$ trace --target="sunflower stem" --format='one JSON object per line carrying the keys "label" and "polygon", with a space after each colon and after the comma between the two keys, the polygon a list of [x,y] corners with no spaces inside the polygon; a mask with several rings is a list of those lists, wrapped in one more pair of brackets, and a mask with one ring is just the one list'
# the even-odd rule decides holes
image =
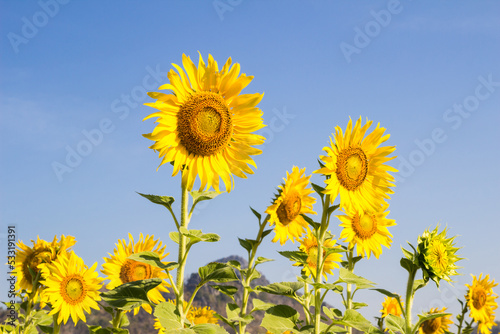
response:
{"label": "sunflower stem", "polygon": [[315,280],[316,286],[314,286],[315,314],[314,327],[315,329],[314,334],[320,334],[321,316],[321,308],[322,302],[321,289],[318,285],[322,282],[323,262],[323,248],[324,238],[326,234],[328,227],[328,213],[330,205],[330,195],[326,195],[323,207],[322,217],[320,226],[318,231],[316,229],[317,247],[317,260]]}
{"label": "sunflower stem", "polygon": [[310,303],[309,284],[305,283],[304,288],[304,302],[303,306],[306,319],[306,325],[310,325],[311,323]]}
{"label": "sunflower stem", "polygon": [[121,309],[116,309],[116,313],[114,315],[112,320],[112,324],[114,329],[120,329],[121,327],[121,320],[124,313],[123,312]]}
{"label": "sunflower stem", "polygon": [[459,322],[457,334],[461,334],[464,318],[467,311],[467,303],[464,303],[462,308],[462,312],[460,316],[456,318],[459,318]]}
{"label": "sunflower stem", "polygon": [[59,334],[60,332],[60,323],[57,322],[58,314],[59,313],[57,313],[53,315],[53,334]]}
{"label": "sunflower stem", "polygon": [[409,271],[409,275],[407,284],[405,306],[405,318],[406,330],[406,334],[410,334],[412,330],[412,323],[411,318],[412,306],[414,294],[413,287],[414,281],[418,268],[417,268],[411,267],[413,268]]}
{"label": "sunflower stem", "polygon": [[178,294],[176,296],[176,305],[179,312],[181,316],[181,324],[183,328],[186,318],[187,310],[184,310],[184,274],[187,256],[187,237],[180,232],[180,228],[183,227],[187,229],[189,223],[187,213],[188,215],[188,202],[189,200],[187,186],[183,184],[182,187],[181,210],[181,223],[179,229],[179,245],[178,260],[179,266],[177,270],[177,280],[176,282]]}
{"label": "sunflower stem", "polygon": [[[351,283],[347,283],[346,302],[346,310],[348,310],[352,309],[352,300],[353,298],[352,285]],[[349,272],[353,273],[354,269],[353,254],[353,248],[351,248],[347,254],[348,258],[348,268]],[[347,329],[349,334],[353,333],[352,332],[352,327],[349,326]]]}

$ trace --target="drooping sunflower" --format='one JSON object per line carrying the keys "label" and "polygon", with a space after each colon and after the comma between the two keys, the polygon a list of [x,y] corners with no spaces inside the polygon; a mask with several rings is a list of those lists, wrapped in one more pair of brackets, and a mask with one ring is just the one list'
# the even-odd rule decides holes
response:
{"label": "drooping sunflower", "polygon": [[244,178],[253,173],[249,165],[256,166],[251,156],[260,154],[261,150],[252,147],[264,143],[265,137],[252,133],[264,127],[261,110],[257,106],[264,94],[239,94],[251,82],[253,76],[240,75],[240,66],[237,62],[233,66],[230,57],[220,71],[216,62],[210,54],[206,65],[200,53],[198,68],[193,63],[190,58],[183,54],[182,62],[185,70],[173,63],[179,74],[170,69],[168,76],[170,83],[162,85],[159,89],[169,90],[174,94],[150,93],[148,94],[157,101],[145,104],[159,110],[144,119],[157,117],[157,125],[152,133],[143,135],[156,143],[149,147],[157,151],[162,159],[161,165],[172,161],[174,167],[173,176],[182,170],[182,183],[188,190],[192,190],[197,174],[201,182],[200,191],[212,187],[219,192],[219,177],[224,183],[226,191],[230,192],[234,184],[233,175]]}
{"label": "drooping sunflower", "polygon": [[[451,314],[439,317],[424,321],[419,328],[419,334],[443,334],[449,332],[449,325],[454,323],[451,319]],[[446,307],[440,310],[437,308],[431,308],[428,314],[446,313]]]}
{"label": "drooping sunflower", "polygon": [[397,299],[392,297],[386,297],[383,303],[382,304],[381,317],[383,318],[390,314],[399,317],[402,315],[402,310],[400,305]]}
{"label": "drooping sunflower", "polygon": [[[298,262],[293,265],[297,266],[303,266],[303,273],[307,276],[316,276],[318,265],[318,242],[316,237],[310,229],[308,229],[306,234],[300,241],[299,249],[303,252],[307,254],[307,264],[303,264]],[[339,268],[339,263],[342,257],[342,253],[332,253],[325,257],[326,253],[325,248],[340,248],[340,246],[336,245],[336,239],[328,238],[324,241],[323,248],[323,257],[324,261],[322,273],[325,278],[327,273],[333,275],[332,268]]]}
{"label": "drooping sunflower", "polygon": [[385,218],[391,211],[384,211],[389,206],[385,205],[384,207],[380,207],[380,211],[362,210],[351,207],[344,208],[346,215],[337,216],[341,222],[340,227],[344,227],[339,237],[345,240],[349,245],[349,250],[356,246],[357,251],[357,255],[366,256],[369,258],[372,253],[378,258],[382,252],[382,245],[389,248],[392,242],[392,234],[388,231],[388,227],[396,225],[395,220]]}
{"label": "drooping sunflower", "polygon": [[[218,325],[218,318],[215,317],[215,311],[208,306],[203,307],[191,306],[187,313],[187,318],[191,325],[206,324],[214,324]],[[155,318],[154,328],[158,330],[158,334],[165,334],[165,328],[161,324],[158,318]],[[169,303],[176,304],[175,300],[168,300]],[[183,303],[184,307],[187,307],[187,303],[185,300]],[[185,327],[189,327],[186,323]]]}
{"label": "drooping sunflower", "polygon": [[[30,247],[26,245],[21,241],[18,241],[17,245],[15,271],[17,277],[16,284],[16,291],[26,290],[30,294],[33,290],[33,280],[42,273],[40,272],[43,266],[52,262],[61,254],[69,251],[70,249],[76,242],[74,237],[62,235],[59,241],[56,235],[51,243],[37,237],[37,241],[31,240],[34,246]],[[35,296],[40,292],[41,286],[37,284]]]}
{"label": "drooping sunflower", "polygon": [[388,146],[380,147],[380,145],[389,139],[390,135],[384,135],[385,129],[378,124],[372,132],[367,135],[366,134],[373,121],[368,121],[365,125],[361,126],[362,121],[360,116],[353,129],[351,118],[349,122],[345,134],[339,126],[335,127],[336,132],[330,140],[330,146],[325,147],[326,156],[319,156],[325,166],[314,172],[330,177],[325,180],[326,186],[326,194],[329,194],[332,204],[338,195],[340,195],[340,204],[343,208],[352,206],[361,209],[377,210],[394,191],[389,188],[394,186],[394,177],[388,173],[398,171],[394,168],[385,164],[396,157],[387,157],[395,150],[395,146]]}
{"label": "drooping sunflower", "polygon": [[269,223],[272,227],[274,225],[275,236],[272,241],[276,243],[279,239],[281,246],[288,240],[291,240],[293,243],[303,235],[308,225],[301,214],[317,214],[313,210],[313,205],[317,200],[310,195],[314,191],[310,188],[308,188],[310,176],[305,176],[305,168],[300,171],[298,167],[294,166],[291,173],[287,172],[287,176],[284,180],[284,183],[278,186],[278,193],[273,203],[266,209],[266,213],[270,215]]}
{"label": "drooping sunflower", "polygon": [[439,232],[438,231],[439,225],[432,231],[426,230],[418,239],[418,243],[417,250],[419,254],[419,260],[422,265],[423,276],[425,280],[432,279],[438,287],[440,279],[451,282],[450,276],[458,275],[456,269],[462,268],[456,265],[456,262],[462,259],[457,256],[456,252],[459,248],[454,246],[454,241],[455,237],[447,238],[447,232],[446,228]]}
{"label": "drooping sunflower", "polygon": [[479,329],[481,333],[489,334],[491,331],[491,327],[495,325],[495,310],[498,306],[495,300],[499,296],[493,292],[493,288],[499,284],[489,280],[489,274],[483,278],[481,273],[477,279],[476,276],[472,275],[473,279],[472,285],[465,284],[468,288],[467,294],[465,296],[470,313],[470,317],[479,323]]}
{"label": "drooping sunflower", "polygon": [[102,287],[103,278],[98,277],[98,272],[96,271],[97,261],[90,269],[86,266],[81,258],[72,251],[71,253],[64,253],[51,263],[42,267],[43,285],[47,286],[42,292],[41,296],[42,301],[41,305],[50,304],[52,309],[49,315],[58,314],[57,322],[66,324],[70,315],[75,325],[80,320],[86,322],[85,312],[90,314],[92,309],[100,310],[97,301],[101,300],[99,289]]}
{"label": "drooping sunflower", "polygon": [[[154,240],[154,236],[145,235],[145,238],[141,232],[138,242],[135,242],[131,234],[129,234],[129,240],[128,245],[124,239],[120,240],[116,246],[113,255],[109,254],[109,258],[104,258],[103,270],[101,272],[106,275],[110,281],[105,288],[110,290],[123,284],[139,280],[154,278],[168,279],[167,274],[161,269],[148,264],[129,259],[127,258],[133,254],[148,251],[154,252],[163,260],[169,253],[165,253],[166,244],[162,246],[162,242],[158,240]],[[147,295],[151,302],[157,304],[165,300],[160,292],[168,292],[167,288],[169,285],[166,281],[162,281],[158,286],[148,291]],[[143,309],[149,313],[153,312],[151,306],[147,304],[142,304]],[[134,308],[134,315],[139,312],[140,307]],[[167,264],[167,262],[162,263]]]}

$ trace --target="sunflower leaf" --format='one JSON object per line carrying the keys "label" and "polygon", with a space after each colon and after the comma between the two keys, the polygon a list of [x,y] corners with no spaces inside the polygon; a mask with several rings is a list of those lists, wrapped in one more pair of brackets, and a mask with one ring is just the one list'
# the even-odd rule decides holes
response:
{"label": "sunflower leaf", "polygon": [[380,330],[375,327],[357,311],[351,309],[347,309],[343,318],[339,320],[334,320],[333,323],[335,324],[347,326],[355,328],[365,333],[378,333],[383,334]]}
{"label": "sunflower leaf", "polygon": [[341,206],[339,205],[333,205],[335,206],[330,206],[327,211],[327,212],[329,215],[339,208]]}
{"label": "sunflower leaf", "polygon": [[312,283],[312,284],[315,288],[319,288],[333,291],[337,293],[342,293],[343,289],[343,287],[342,286],[330,283]]}
{"label": "sunflower leaf", "polygon": [[255,297],[252,301],[253,305],[253,309],[249,312],[252,313],[256,311],[265,311],[270,308],[276,305],[274,304],[265,302],[256,298]]}
{"label": "sunflower leaf", "polygon": [[405,321],[402,317],[399,317],[392,314],[388,314],[385,318],[386,325],[388,329],[394,332],[406,333],[405,332],[406,328]]}
{"label": "sunflower leaf", "polygon": [[400,296],[398,294],[390,292],[390,291],[383,289],[378,288],[374,289],[370,289],[378,292],[383,294],[389,297],[395,298],[399,300],[400,300]]}
{"label": "sunflower leaf", "polygon": [[262,217],[260,213],[255,210],[251,207],[250,208],[254,215],[258,218],[259,222],[261,221],[261,217]]}
{"label": "sunflower leaf", "polygon": [[351,284],[356,284],[358,290],[359,289],[364,289],[373,287],[376,284],[360,276],[358,276],[354,274],[350,271],[344,268],[340,268],[339,271],[339,277],[338,282],[341,282]]}
{"label": "sunflower leaf", "polygon": [[304,214],[301,214],[301,216],[305,219],[308,224],[312,226],[314,230],[318,230],[320,228],[321,224],[318,223],[313,221],[312,219]]}
{"label": "sunflower leaf", "polygon": [[200,282],[197,286],[201,286],[209,282],[221,283],[238,280],[238,278],[232,267],[224,263],[213,262],[203,267],[199,268],[198,272],[200,277]]}
{"label": "sunflower leaf", "polygon": [[178,264],[176,263],[171,262],[169,263],[165,263],[161,261],[160,257],[157,253],[150,251],[145,251],[143,252],[131,254],[128,258],[128,259],[148,264],[155,267],[165,270],[172,270]]}
{"label": "sunflower leaf", "polygon": [[308,257],[307,253],[300,251],[279,251],[278,253],[283,256],[291,260],[291,261],[295,261],[300,263],[303,264],[307,264],[307,261]]}
{"label": "sunflower leaf", "polygon": [[249,252],[251,252],[252,249],[257,242],[256,240],[246,239],[244,239],[238,238],[240,245],[244,248]]}
{"label": "sunflower leaf", "polygon": [[419,267],[412,261],[406,258],[401,258],[400,263],[400,265],[410,273],[411,273],[419,269]]}
{"label": "sunflower leaf", "polygon": [[324,248],[326,252],[325,253],[324,258],[325,258],[332,254],[337,253],[343,253],[347,251],[343,249],[342,248],[337,246],[337,247],[330,248],[326,247]]}
{"label": "sunflower leaf", "polygon": [[263,239],[273,231],[273,229],[267,229],[269,230],[264,230],[262,234],[262,237],[261,238]]}
{"label": "sunflower leaf", "polygon": [[150,278],[152,279],[141,280],[123,284],[110,291],[104,292],[101,293],[101,298],[111,306],[123,310],[131,310],[142,305],[143,303],[150,304],[150,300],[147,296],[147,292],[162,283],[162,279],[158,278]]}
{"label": "sunflower leaf", "polygon": [[417,280],[415,280],[413,284],[413,290],[414,292],[423,287],[428,283],[425,280],[421,279]]}
{"label": "sunflower leaf", "polygon": [[191,191],[190,193],[193,199],[193,203],[191,209],[192,212],[194,208],[199,202],[206,200],[210,200],[218,196],[221,193],[219,193],[215,191]]}
{"label": "sunflower leaf", "polygon": [[228,285],[211,285],[209,286],[216,290],[230,297],[234,302],[234,297],[232,296],[238,292],[238,288],[234,286]]}
{"label": "sunflower leaf", "polygon": [[137,192],[140,195],[146,198],[152,202],[153,203],[165,206],[167,209],[171,209],[171,205],[173,204],[175,200],[174,197],[166,196],[150,195],[144,194]]}
{"label": "sunflower leaf", "polygon": [[154,316],[159,320],[161,324],[164,328],[173,329],[181,329],[182,327],[179,314],[177,310],[175,305],[169,302],[162,302],[155,307],[154,312]]}
{"label": "sunflower leaf", "polygon": [[322,187],[314,183],[311,183],[311,185],[316,193],[322,198],[324,197],[325,188]]}
{"label": "sunflower leaf", "polygon": [[228,334],[228,332],[223,328],[217,325],[208,323],[203,323],[205,324],[198,324],[191,328],[196,334]]}
{"label": "sunflower leaf", "polygon": [[282,333],[286,331],[290,331],[294,333],[300,333],[294,328],[299,318],[298,312],[290,306],[284,305],[278,305],[273,307],[272,307],[267,310],[262,321],[261,326],[265,328],[269,331],[273,333]]}
{"label": "sunflower leaf", "polygon": [[270,259],[262,257],[258,257],[255,262],[255,266],[256,265],[267,262],[274,261],[273,259]]}
{"label": "sunflower leaf", "polygon": [[282,295],[292,297],[296,297],[296,292],[301,289],[305,284],[301,282],[280,282],[278,283],[273,283],[266,286],[257,286],[256,289],[257,290],[277,295]]}

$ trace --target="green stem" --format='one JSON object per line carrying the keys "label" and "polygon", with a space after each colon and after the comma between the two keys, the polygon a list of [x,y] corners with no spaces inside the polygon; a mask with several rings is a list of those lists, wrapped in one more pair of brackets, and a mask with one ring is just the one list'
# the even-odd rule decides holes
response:
{"label": "green stem", "polygon": [[123,314],[124,314],[122,310],[118,309],[116,309],[116,312],[113,317],[112,322],[113,328],[117,329],[121,328],[121,325],[120,325]]}
{"label": "green stem", "polygon": [[59,313],[57,313],[53,315],[53,334],[59,334],[60,332],[60,327],[61,327],[60,323],[57,322],[58,314]]}
{"label": "green stem", "polygon": [[457,326],[458,328],[457,334],[461,334],[464,318],[467,311],[467,303],[465,302],[462,309],[462,313],[461,313],[459,325]]}
{"label": "green stem", "polygon": [[406,292],[405,307],[405,312],[406,334],[411,334],[412,329],[412,325],[411,316],[413,299],[414,295],[413,286],[417,270],[419,270],[415,268],[413,268],[409,273]]}
{"label": "green stem", "polygon": [[[316,231],[317,239],[317,265],[315,279],[315,283],[319,284],[322,282],[323,264],[323,246],[324,240],[328,227],[328,221],[329,215],[328,211],[330,206],[330,195],[326,195],[323,204],[323,209],[321,222],[319,230]],[[320,334],[321,316],[321,306],[322,304],[321,289],[319,286],[315,286],[314,289],[315,312],[314,327],[315,329],[314,334]]]}
{"label": "green stem", "polygon": [[[347,283],[346,300],[346,310],[348,310],[352,309],[353,297],[352,285],[351,283]],[[348,268],[347,268],[351,274],[354,270],[353,255],[353,248],[351,248],[348,252],[347,257],[348,255]],[[353,333],[352,332],[352,327],[349,326],[347,329],[349,334]]]}
{"label": "green stem", "polygon": [[[184,310],[184,272],[186,263],[187,255],[187,237],[181,234],[179,229],[179,245],[178,260],[179,266],[177,269],[177,277],[176,284],[178,293],[176,296],[176,305],[179,312],[181,316],[181,324],[183,328],[186,318],[187,310]],[[188,191],[186,186],[182,185],[181,212],[181,222],[180,227],[183,227],[187,229],[189,221],[188,220]]]}
{"label": "green stem", "polygon": [[306,325],[310,325],[311,323],[310,303],[309,287],[309,283],[305,283],[304,288],[304,304],[303,306],[306,319]]}

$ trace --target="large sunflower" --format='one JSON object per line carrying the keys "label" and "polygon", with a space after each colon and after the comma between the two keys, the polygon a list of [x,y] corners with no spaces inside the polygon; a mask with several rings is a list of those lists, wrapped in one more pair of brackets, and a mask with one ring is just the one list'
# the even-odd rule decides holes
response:
{"label": "large sunflower", "polygon": [[[130,255],[146,251],[156,252],[162,261],[169,253],[165,253],[165,248],[159,240],[154,240],[154,236],[146,235],[145,238],[141,232],[138,242],[135,242],[131,234],[129,234],[129,240],[128,245],[124,239],[120,240],[116,246],[113,255],[109,254],[110,258],[104,258],[105,261],[102,272],[111,281],[107,284],[106,288],[110,290],[123,284],[139,280],[154,278],[160,278],[164,279],[168,278],[167,274],[160,268],[144,263],[128,259]],[[160,292],[168,292],[167,288],[169,284],[163,280],[158,286],[148,292],[148,297],[153,303],[157,304],[165,300]],[[149,313],[153,312],[151,306],[147,304],[141,306]],[[140,307],[134,308],[134,315],[139,312]]]}
{"label": "large sunflower", "polygon": [[[443,334],[449,332],[449,325],[454,323],[451,319],[451,315],[444,315],[446,316],[439,317],[424,321],[419,328],[419,334]],[[437,308],[431,308],[429,314],[445,313],[446,307],[440,310]]]}
{"label": "large sunflower", "polygon": [[[300,240],[299,250],[307,254],[307,264],[295,263],[296,266],[304,266],[303,271],[306,276],[316,276],[318,265],[318,242],[316,236],[314,236],[312,232],[309,228],[306,235]],[[325,257],[326,253],[326,248],[340,248],[340,246],[336,246],[336,240],[329,238],[324,241],[323,248],[323,268],[322,273],[325,278],[327,273],[333,275],[332,268],[339,268],[339,263],[342,257],[342,253],[332,253]]]}
{"label": "large sunflower", "polygon": [[493,292],[493,287],[499,285],[493,280],[489,281],[489,274],[483,278],[481,273],[477,279],[476,276],[472,275],[473,279],[472,285],[465,284],[468,288],[467,294],[465,296],[470,313],[470,317],[479,323],[479,329],[481,333],[489,334],[491,327],[495,325],[494,321],[495,317],[495,310],[498,306],[495,300],[499,296]]}
{"label": "large sunflower", "polygon": [[357,255],[366,256],[369,258],[372,252],[378,259],[382,251],[382,245],[390,248],[392,241],[392,234],[388,231],[388,227],[396,225],[395,221],[386,218],[390,211],[383,211],[387,208],[387,204],[377,212],[373,211],[366,211],[350,207],[344,208],[346,215],[337,216],[341,222],[340,227],[344,227],[339,237],[344,239],[349,245],[350,250],[356,245],[357,251]]}
{"label": "large sunflower", "polygon": [[268,207],[266,211],[270,216],[269,222],[271,226],[274,225],[275,236],[272,241],[275,242],[279,240],[282,246],[288,239],[293,242],[301,237],[305,231],[308,225],[301,214],[317,214],[313,210],[313,205],[317,200],[309,194],[313,193],[312,188],[308,188],[310,176],[305,176],[305,168],[300,171],[298,167],[294,166],[291,173],[287,172],[287,176],[284,180],[284,184],[278,186],[278,193],[272,205]]}
{"label": "large sunflower", "polygon": [[422,268],[424,279],[432,279],[439,287],[439,281],[442,279],[451,283],[451,276],[458,275],[457,271],[455,270],[461,268],[455,264],[456,262],[462,259],[455,254],[459,248],[454,246],[454,241],[455,237],[447,238],[447,232],[446,228],[439,232],[438,231],[439,225],[432,231],[426,230],[418,239],[418,244],[417,249],[419,253],[419,260],[422,265]]}
{"label": "large sunflower", "polygon": [[370,120],[361,128],[361,116],[353,127],[350,118],[345,134],[339,126],[335,128],[336,132],[334,138],[330,138],[330,146],[325,147],[326,156],[319,156],[325,165],[314,173],[321,173],[329,177],[325,180],[326,184],[326,193],[330,195],[332,204],[339,194],[341,207],[348,207],[352,206],[356,208],[378,210],[380,206],[394,192],[388,187],[393,187],[394,177],[387,172],[397,172],[397,170],[385,164],[396,157],[387,157],[395,150],[394,146],[378,147],[391,136],[384,135],[385,129],[378,124],[376,128],[365,137],[368,128],[373,124]]}
{"label": "large sunflower", "polygon": [[91,309],[99,309],[97,301],[101,300],[99,290],[102,286],[102,278],[98,277],[98,274],[96,270],[97,262],[89,269],[81,259],[72,252],[60,256],[50,264],[45,265],[42,269],[43,283],[46,287],[42,293],[42,305],[50,303],[52,310],[48,315],[58,314],[57,322],[66,324],[70,315],[75,325],[80,320],[86,322],[84,311],[90,314]]}
{"label": "large sunflower", "polygon": [[397,299],[392,297],[386,297],[383,303],[382,304],[381,317],[383,318],[390,314],[399,317],[402,315],[402,311],[401,306]]}
{"label": "large sunflower", "polygon": [[157,151],[162,159],[161,165],[172,161],[174,167],[173,177],[182,169],[182,184],[190,191],[198,174],[201,183],[200,190],[212,187],[219,192],[219,176],[228,192],[233,188],[233,175],[244,178],[253,172],[249,165],[256,166],[250,155],[258,155],[262,151],[251,146],[263,144],[265,138],[253,133],[263,127],[262,111],[255,106],[262,100],[263,94],[239,94],[251,82],[253,76],[240,75],[240,66],[237,62],[232,66],[230,57],[219,72],[218,63],[209,54],[207,66],[200,55],[198,67],[184,54],[182,61],[185,70],[173,63],[179,74],[172,70],[168,73],[169,83],[158,88],[169,90],[174,94],[150,93],[148,94],[157,101],[145,104],[159,110],[144,119],[158,117],[156,121],[157,125],[152,133],[143,136],[156,142],[149,147]]}
{"label": "large sunflower", "polygon": [[[52,263],[59,255],[68,251],[76,242],[74,237],[61,235],[60,241],[55,235],[52,242],[48,242],[39,238],[37,235],[37,241],[31,240],[34,246],[30,247],[26,245],[20,240],[17,244],[18,250],[16,251],[15,272],[17,277],[16,284],[16,291],[26,290],[30,294],[33,290],[33,281],[39,274],[44,264]],[[36,295],[40,292],[40,286],[38,283],[36,287]]]}

